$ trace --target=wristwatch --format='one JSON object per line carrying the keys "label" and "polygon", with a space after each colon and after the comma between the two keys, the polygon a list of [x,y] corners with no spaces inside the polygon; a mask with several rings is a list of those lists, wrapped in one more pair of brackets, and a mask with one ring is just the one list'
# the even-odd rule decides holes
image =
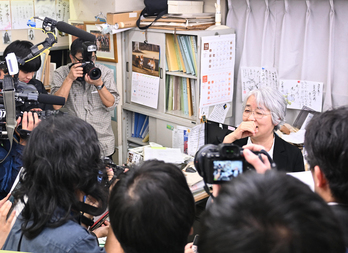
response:
{"label": "wristwatch", "polygon": [[99,86],[95,86],[97,90],[101,90],[104,86],[104,84],[103,84]]}

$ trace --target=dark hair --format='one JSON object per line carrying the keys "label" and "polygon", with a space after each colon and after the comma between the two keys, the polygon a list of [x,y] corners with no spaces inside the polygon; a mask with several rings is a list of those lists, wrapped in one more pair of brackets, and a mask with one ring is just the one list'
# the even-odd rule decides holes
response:
{"label": "dark hair", "polygon": [[78,38],[74,40],[71,45],[70,49],[70,53],[72,56],[76,56],[77,53],[79,53],[83,54],[84,52],[84,48],[83,44],[85,41],[79,38]]}
{"label": "dark hair", "polygon": [[[16,197],[22,199],[27,196],[28,200],[22,213],[24,220],[22,230],[28,238],[33,238],[39,234],[45,227],[58,227],[71,218],[71,212],[79,213],[79,200],[75,192],[79,190],[95,198],[101,204],[106,206],[107,198],[107,194],[102,186],[98,181],[98,177],[104,166],[100,156],[100,150],[99,143],[96,132],[92,126],[86,122],[76,117],[67,115],[58,115],[47,118],[41,121],[37,127],[32,131],[30,138],[23,152],[23,167],[25,168]],[[62,210],[64,214],[62,218],[53,220],[53,214],[58,209]]]}
{"label": "dark hair", "polygon": [[348,107],[341,107],[336,109],[330,110],[318,115],[314,116],[307,126],[306,128],[305,141],[305,149],[307,153],[306,159],[312,170],[317,164],[328,180],[331,192],[336,201],[348,204],[348,147],[347,143],[348,137]]}
{"label": "dark hair", "polygon": [[[33,45],[34,44],[28,41],[24,41],[16,40],[6,47],[6,48],[3,54],[3,56],[4,60],[6,56],[10,53],[15,53],[17,57],[23,58],[27,56],[31,51],[30,49]],[[19,69],[24,72],[35,72],[40,68],[41,64],[41,58],[39,57],[34,58],[34,59],[27,62],[23,65],[19,65]]]}
{"label": "dark hair", "polygon": [[194,221],[195,213],[195,205],[193,196],[188,186],[184,174],[174,165],[154,160],[145,162],[139,166],[132,169],[123,175],[112,191],[109,202],[110,222],[115,235],[123,249],[127,253],[182,253],[187,242],[187,238],[189,234]]}
{"label": "dark hair", "polygon": [[206,253],[210,252],[221,253],[247,252],[252,253],[306,253],[310,252],[323,253],[345,253],[345,246],[342,232],[334,215],[326,203],[306,185],[291,176],[275,171],[270,171],[264,174],[258,174],[254,172],[244,174],[222,186],[218,196],[203,217],[202,225],[198,247],[199,253]]}

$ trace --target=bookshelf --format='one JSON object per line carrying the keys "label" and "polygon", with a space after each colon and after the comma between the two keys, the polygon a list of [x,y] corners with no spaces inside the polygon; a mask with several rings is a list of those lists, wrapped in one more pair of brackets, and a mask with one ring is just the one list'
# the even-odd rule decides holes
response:
{"label": "bookshelf", "polygon": [[[123,138],[122,143],[123,162],[126,162],[127,151],[130,146],[149,144],[142,142],[142,139],[132,137],[132,123],[134,113],[138,113],[148,116],[149,122],[149,141],[158,143],[164,146],[172,147],[172,137],[173,129],[177,126],[182,126],[191,128],[200,123],[199,114],[200,68],[200,56],[202,37],[227,34],[234,34],[234,29],[217,30],[219,31],[199,30],[175,31],[169,30],[149,29],[145,31],[136,29],[125,32],[124,37],[124,61],[125,73],[122,94],[123,98],[122,113],[122,134]],[[155,73],[159,79],[157,107],[152,107],[141,104],[132,100],[132,87],[134,75],[137,71],[150,74]],[[187,71],[181,71],[171,68],[172,63],[166,64],[170,60],[169,55],[170,54],[177,59],[177,50],[175,53],[168,51],[168,39],[180,38],[180,36],[194,40],[196,45],[195,57],[195,62],[191,61],[192,67],[194,64],[194,73]],[[176,102],[169,106],[169,96],[170,90],[177,93]],[[152,59],[159,65],[154,68],[150,67],[145,64]],[[144,55],[144,63],[139,63],[140,55]],[[230,110],[228,118],[232,116],[232,105]],[[147,43],[145,49],[141,47],[142,43]],[[158,55],[154,56],[152,49],[156,51]],[[176,82],[176,91],[174,91],[174,82]],[[152,53],[146,53],[149,49]]]}

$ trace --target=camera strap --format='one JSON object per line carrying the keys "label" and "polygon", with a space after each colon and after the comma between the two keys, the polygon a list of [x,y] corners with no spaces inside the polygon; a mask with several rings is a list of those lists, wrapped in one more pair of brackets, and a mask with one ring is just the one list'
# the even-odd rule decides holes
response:
{"label": "camera strap", "polygon": [[8,75],[7,74],[4,78],[3,87],[3,95],[4,105],[6,112],[6,129],[8,137],[10,143],[10,147],[8,152],[7,154],[0,162],[1,163],[7,158],[11,151],[12,147],[13,139],[13,135],[15,130],[16,124],[16,120],[15,99],[15,92],[14,87],[12,81],[12,77]]}

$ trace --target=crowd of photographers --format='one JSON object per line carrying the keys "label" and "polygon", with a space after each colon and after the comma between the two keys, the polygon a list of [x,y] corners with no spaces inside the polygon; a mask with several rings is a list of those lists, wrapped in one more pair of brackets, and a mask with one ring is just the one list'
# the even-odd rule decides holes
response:
{"label": "crowd of photographers", "polygon": [[[24,113],[18,121],[23,129],[30,131],[30,137],[25,139],[18,135],[18,145],[26,146],[8,159],[19,159],[17,166],[25,168],[19,177],[19,182],[11,197],[17,204],[22,203],[22,210],[13,208],[8,195],[0,201],[0,245],[2,249],[32,252],[115,252],[135,253],[146,252],[190,253],[196,250],[191,243],[187,244],[187,237],[193,233],[193,225],[195,218],[195,202],[182,171],[174,165],[158,161],[148,161],[130,168],[128,172],[119,174],[119,180],[110,186],[108,171],[101,157],[113,155],[107,147],[110,139],[100,127],[93,116],[103,110],[106,112],[118,104],[119,97],[110,73],[101,66],[102,76],[93,81],[80,65],[84,59],[82,52],[71,53],[72,67],[65,66],[57,70],[54,80],[53,92],[66,98],[69,114],[58,114],[40,120],[35,112]],[[348,147],[345,143],[348,132],[348,107],[343,107],[327,111],[313,118],[307,127],[305,139],[306,157],[314,180],[315,192],[298,180],[285,174],[285,171],[303,171],[302,163],[297,169],[297,151],[278,140],[273,131],[282,120],[278,111],[261,95],[273,93],[268,88],[247,98],[243,116],[243,122],[235,132],[225,138],[225,142],[231,142],[246,136],[243,158],[254,167],[256,171],[248,171],[229,181],[214,187],[214,199],[202,217],[198,249],[199,253],[214,252],[223,253],[228,252],[289,253],[306,252],[345,253],[348,246],[348,161]],[[103,227],[93,233],[88,230],[88,217],[102,214],[108,206],[111,223],[105,222]],[[285,146],[290,158],[293,153],[296,159],[290,159],[288,164],[279,166],[276,158],[279,146]],[[96,237],[107,235],[105,248],[100,248]],[[264,154],[255,155],[265,149],[275,160],[276,168]],[[96,60],[93,52],[90,60]],[[82,81],[75,80],[85,75]]]}

